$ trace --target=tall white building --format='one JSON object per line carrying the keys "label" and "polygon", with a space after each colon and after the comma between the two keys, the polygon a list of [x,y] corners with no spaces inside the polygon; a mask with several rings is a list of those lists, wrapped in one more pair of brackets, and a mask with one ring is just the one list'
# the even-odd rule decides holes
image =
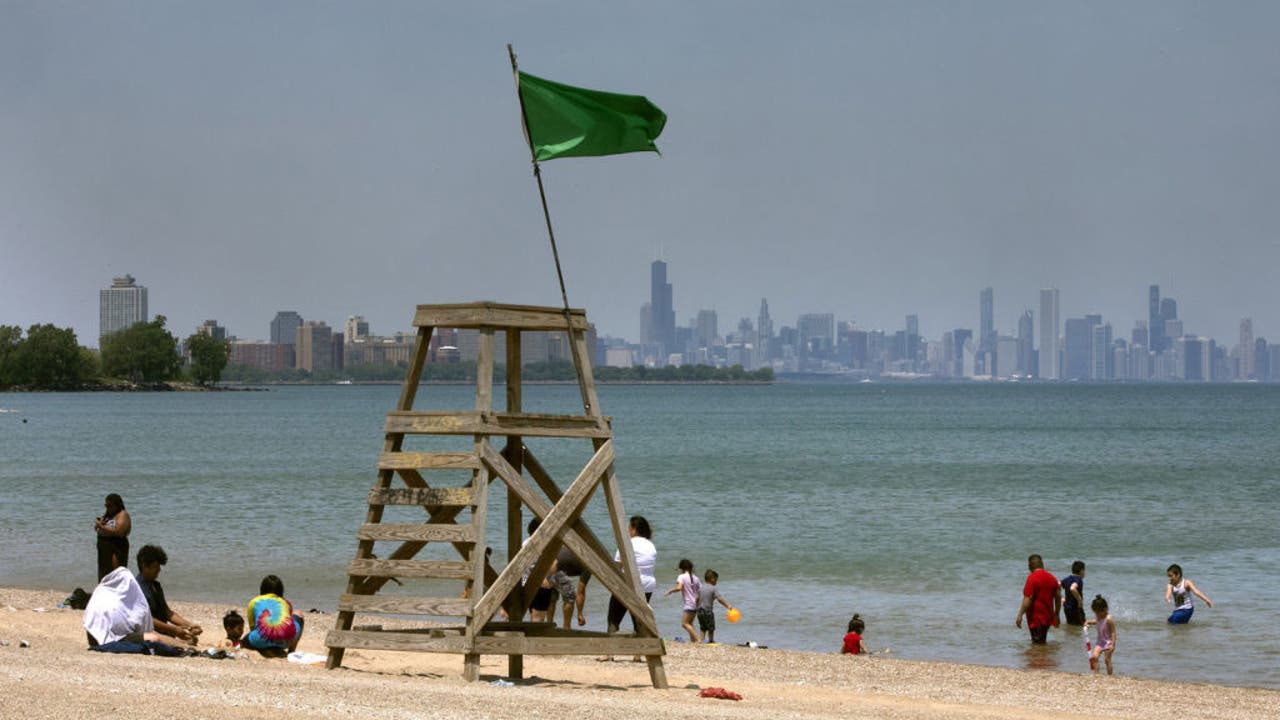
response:
{"label": "tall white building", "polygon": [[1251,318],[1245,317],[1240,321],[1239,336],[1239,378],[1247,380],[1256,376],[1255,359],[1255,345]]}
{"label": "tall white building", "polygon": [[349,316],[344,325],[344,341],[351,344],[359,339],[367,339],[370,335],[369,324],[363,316]]}
{"label": "tall white building", "polygon": [[122,277],[113,278],[112,287],[100,290],[100,338],[110,334],[130,327],[137,322],[145,322],[148,317],[147,287],[136,285],[134,276],[127,274]]}
{"label": "tall white building", "polygon": [[1043,380],[1056,380],[1061,378],[1059,339],[1059,290],[1055,288],[1040,290],[1040,335],[1039,366],[1039,378]]}

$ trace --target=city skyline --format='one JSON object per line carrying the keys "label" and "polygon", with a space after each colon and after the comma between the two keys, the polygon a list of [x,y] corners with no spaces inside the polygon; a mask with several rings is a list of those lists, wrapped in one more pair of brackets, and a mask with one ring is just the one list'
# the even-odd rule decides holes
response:
{"label": "city skyline", "polygon": [[607,7],[566,3],[552,13],[514,3],[479,7],[326,5],[283,0],[268,12],[253,3],[65,5],[19,0],[0,7],[0,96],[0,313],[9,324],[55,323],[93,345],[99,328],[92,296],[78,292],[129,272],[150,290],[153,307],[182,332],[211,317],[257,337],[260,310],[288,308],[333,322],[361,313],[374,328],[404,327],[419,303],[482,300],[558,305],[559,294],[520,125],[504,43],[513,42],[523,69],[570,84],[646,95],[669,115],[661,153],[549,162],[542,168],[572,306],[586,308],[602,332],[638,338],[637,308],[652,278],[632,270],[659,257],[670,264],[678,320],[709,307],[728,318],[754,317],[761,297],[769,297],[774,319],[827,312],[867,327],[894,328],[912,313],[927,338],[975,323],[973,293],[995,288],[992,325],[1008,333],[1045,287],[1061,289],[1062,317],[1099,313],[1124,328],[1134,317],[1134,288],[1158,283],[1180,300],[1183,325],[1212,338],[1234,337],[1241,317],[1253,317],[1253,335],[1278,338],[1280,243],[1280,149],[1271,136],[1280,114],[1273,83],[1280,57],[1270,31],[1280,20],[1280,5],[1207,7],[1191,2],[1053,5],[763,4],[735,13],[720,5],[670,3],[623,23]]}
{"label": "city skyline", "polygon": [[[683,325],[674,322],[674,285],[667,280],[668,263],[655,260],[650,266],[651,299],[640,307],[641,326],[650,330],[638,340],[593,329],[592,336],[600,339],[596,362],[625,365],[742,365],[749,371],[766,365],[785,372],[869,371],[871,375],[903,373],[947,377],[1033,377],[1044,380],[1276,379],[1272,366],[1280,366],[1280,347],[1255,334],[1253,317],[1240,318],[1236,338],[1215,338],[1185,327],[1178,313],[1178,301],[1153,284],[1147,287],[1148,318],[1135,320],[1127,336],[1120,320],[1093,313],[1062,318],[1057,287],[1040,290],[1040,320],[1032,309],[1023,309],[1013,330],[1007,332],[992,321],[997,298],[994,287],[983,287],[978,294],[977,327],[955,327],[936,339],[921,335],[919,315],[906,314],[900,328],[860,326],[833,313],[804,313],[796,318],[794,328],[783,323],[775,336],[767,298],[762,298],[758,318],[740,317],[735,328],[721,333],[717,310],[702,308]],[[205,319],[194,332],[235,341],[233,356],[255,358],[250,364],[278,369],[282,361],[308,371],[341,369],[342,347],[396,348],[403,354],[412,331],[392,329],[377,332],[363,315],[350,315],[330,326],[327,319],[306,319],[294,310],[279,310],[269,322],[270,342],[253,335],[242,338],[214,319]],[[100,291],[101,316],[105,319],[119,303],[118,292],[147,294],[131,274],[112,279],[112,286]],[[389,362],[390,355],[357,350],[353,364]],[[664,331],[653,330],[664,323],[654,318],[660,314],[672,324]],[[629,359],[606,351],[629,347]],[[461,359],[470,359],[464,347]]]}

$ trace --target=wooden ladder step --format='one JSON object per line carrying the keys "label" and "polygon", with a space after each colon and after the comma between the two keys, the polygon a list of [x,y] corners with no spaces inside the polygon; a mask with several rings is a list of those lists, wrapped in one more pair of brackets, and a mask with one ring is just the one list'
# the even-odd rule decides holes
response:
{"label": "wooden ladder step", "polygon": [[436,542],[473,543],[477,540],[474,525],[439,523],[396,524],[386,523],[384,524],[366,524],[361,526],[357,532],[357,540],[388,541]]}
{"label": "wooden ladder step", "polygon": [[348,575],[358,577],[388,577],[469,580],[474,576],[474,564],[467,561],[433,561],[377,559],[355,559],[348,565]]}
{"label": "wooden ladder step", "polygon": [[431,469],[480,469],[480,461],[476,453],[472,452],[384,452],[379,455],[378,470],[389,470],[412,469],[416,470]]}
{"label": "wooden ladder step", "polygon": [[427,635],[384,631],[374,632],[365,632],[332,630],[326,636],[326,645],[331,648],[344,648],[368,650],[383,650],[446,653],[456,654],[465,652],[468,644],[467,638],[458,636],[435,637]]}
{"label": "wooden ladder step", "polygon": [[474,506],[474,493],[471,485],[461,487],[425,488],[375,488],[370,491],[367,502],[371,506],[398,505],[453,506]]}
{"label": "wooden ladder step", "polygon": [[417,615],[451,617],[471,617],[473,606],[472,600],[460,598],[416,597],[381,595],[362,595],[344,594],[339,599],[338,610],[363,613],[374,613],[404,615]]}
{"label": "wooden ladder step", "polygon": [[541,414],[488,412],[450,412],[394,411],[388,413],[384,429],[385,433],[394,435],[413,434],[448,435],[505,435],[590,438],[607,439],[613,437],[608,418]]}

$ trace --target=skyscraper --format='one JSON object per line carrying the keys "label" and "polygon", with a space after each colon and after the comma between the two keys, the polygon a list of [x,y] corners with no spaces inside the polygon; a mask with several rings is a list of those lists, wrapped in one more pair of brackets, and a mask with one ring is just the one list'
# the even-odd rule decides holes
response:
{"label": "skyscraper", "polygon": [[1160,311],[1160,290],[1159,285],[1154,284],[1149,287],[1148,332],[1150,350],[1154,352],[1161,352],[1168,348],[1163,321]]}
{"label": "skyscraper", "polygon": [[115,277],[110,288],[100,290],[100,337],[128,328],[138,322],[145,322],[148,318],[148,310],[147,287],[136,285],[133,276],[127,274],[121,277]]}
{"label": "skyscraper", "polygon": [[303,324],[303,319],[296,311],[278,311],[270,326],[270,337],[271,343],[276,344],[294,345],[296,341],[296,332]]}
{"label": "skyscraper", "polygon": [[370,336],[369,328],[369,324],[363,316],[349,316],[344,325],[344,342],[350,343],[362,339],[366,339]]}
{"label": "skyscraper", "polygon": [[834,343],[835,327],[834,314],[830,313],[801,314],[797,324],[799,348],[801,361],[814,360],[818,361],[833,359],[834,355]]}
{"label": "skyscraper", "polygon": [[904,359],[907,361],[910,371],[915,372],[919,367],[921,345],[919,331],[918,315],[911,314],[906,316]]}
{"label": "skyscraper", "polygon": [[1034,320],[1032,311],[1026,309],[1019,319],[1017,337],[1017,362],[1016,373],[1028,377],[1035,375],[1037,370],[1034,360]]}
{"label": "skyscraper", "polygon": [[1064,338],[1064,364],[1062,378],[1067,379],[1086,380],[1093,377],[1092,370],[1093,327],[1099,323],[1094,321],[1097,316],[1087,316],[1083,318],[1068,318],[1065,323]]}
{"label": "skyscraper", "polygon": [[216,320],[212,319],[204,321],[201,325],[196,327],[196,334],[204,335],[220,341],[227,339],[225,327],[219,325]]}
{"label": "skyscraper", "polygon": [[328,371],[335,369],[332,340],[333,336],[332,330],[324,321],[308,321],[296,330],[295,362],[297,368],[312,372]]}
{"label": "skyscraper", "polygon": [[1045,380],[1056,380],[1061,378],[1061,374],[1058,330],[1059,326],[1059,290],[1054,288],[1040,290],[1040,346],[1038,359],[1039,371],[1039,378]]}
{"label": "skyscraper", "polygon": [[673,306],[673,287],[667,280],[667,263],[656,259],[651,266],[651,293],[650,304],[651,320],[650,327],[654,343],[660,345],[664,354],[675,350],[675,314]]}
{"label": "skyscraper", "polygon": [[1090,361],[1089,378],[1093,380],[1107,380],[1113,377],[1114,358],[1111,347],[1112,343],[1112,325],[1098,322],[1091,325]]}
{"label": "skyscraper", "polygon": [[995,349],[996,333],[994,326],[994,311],[993,290],[990,286],[980,291],[980,332],[979,341],[981,350],[991,351]]}
{"label": "skyscraper", "polygon": [[1256,369],[1254,337],[1251,318],[1241,318],[1239,332],[1239,375],[1240,379],[1250,379],[1257,376]]}
{"label": "skyscraper", "polygon": [[773,336],[773,326],[768,307],[767,299],[762,298],[756,329],[757,334],[756,343],[756,350],[759,356],[755,366],[760,367],[772,359],[771,345]]}
{"label": "skyscraper", "polygon": [[695,321],[695,341],[698,347],[713,348],[718,337],[718,317],[715,310],[700,310]]}

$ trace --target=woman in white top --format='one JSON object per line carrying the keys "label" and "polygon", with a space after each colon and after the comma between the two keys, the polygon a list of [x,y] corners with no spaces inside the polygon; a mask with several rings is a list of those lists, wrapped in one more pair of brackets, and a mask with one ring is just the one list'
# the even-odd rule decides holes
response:
{"label": "woman in white top", "polygon": [[[652,532],[649,524],[643,516],[636,515],[630,518],[629,533],[642,591],[647,602],[656,588],[655,570],[657,554],[656,548],[651,540]],[[615,597],[611,596],[608,609],[608,631],[612,633],[617,632],[624,615],[628,612],[625,606]],[[621,562],[620,551],[615,554],[615,562]],[[632,619],[633,631],[635,628],[635,619],[633,615]]]}

